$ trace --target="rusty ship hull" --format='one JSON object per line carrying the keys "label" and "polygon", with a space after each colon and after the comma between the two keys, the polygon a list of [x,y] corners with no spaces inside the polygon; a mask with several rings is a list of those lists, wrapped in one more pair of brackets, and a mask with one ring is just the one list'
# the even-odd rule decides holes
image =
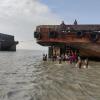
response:
{"label": "rusty ship hull", "polygon": [[[66,52],[69,47],[75,49],[79,51],[80,55],[80,56],[84,57],[95,58],[99,58],[100,60],[100,25],[80,25],[76,24],[72,25],[68,25],[64,24],[64,21],[62,24],[58,25],[43,25],[37,26],[36,31],[34,34],[34,36],[36,39],[37,43],[43,46],[48,46],[49,48],[49,56],[55,54],[57,55],[56,52],[60,52],[58,54],[58,55],[62,55],[61,54]],[[54,49],[57,48],[58,48],[58,51]],[[54,50],[55,52],[53,52]]]}

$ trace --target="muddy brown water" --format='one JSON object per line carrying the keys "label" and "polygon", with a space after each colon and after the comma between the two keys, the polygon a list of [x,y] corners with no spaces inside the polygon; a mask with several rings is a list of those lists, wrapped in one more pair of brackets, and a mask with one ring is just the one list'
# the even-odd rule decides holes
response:
{"label": "muddy brown water", "polygon": [[89,62],[89,68],[87,69],[81,68],[83,69],[75,68],[75,64],[71,64],[63,62],[62,64],[58,64],[58,62],[46,61],[48,62],[43,62],[41,56],[43,55],[39,52],[35,51],[19,51],[15,52],[0,52],[0,100],[100,100],[100,62]]}

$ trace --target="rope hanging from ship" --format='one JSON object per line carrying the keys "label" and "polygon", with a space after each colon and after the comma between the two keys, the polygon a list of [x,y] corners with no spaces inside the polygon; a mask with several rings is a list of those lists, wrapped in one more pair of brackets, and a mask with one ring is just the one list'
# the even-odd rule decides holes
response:
{"label": "rope hanging from ship", "polygon": [[54,31],[50,31],[52,32],[49,32],[48,36],[50,37],[48,38],[57,38],[58,34],[58,33]]}
{"label": "rope hanging from ship", "polygon": [[34,32],[34,38],[40,39],[41,35],[42,34],[38,32]]}
{"label": "rope hanging from ship", "polygon": [[77,37],[80,38],[84,36],[84,33],[82,31],[78,31],[76,34]]}
{"label": "rope hanging from ship", "polygon": [[90,33],[89,37],[90,41],[95,42],[99,39],[99,33],[97,32],[92,32],[94,33]]}

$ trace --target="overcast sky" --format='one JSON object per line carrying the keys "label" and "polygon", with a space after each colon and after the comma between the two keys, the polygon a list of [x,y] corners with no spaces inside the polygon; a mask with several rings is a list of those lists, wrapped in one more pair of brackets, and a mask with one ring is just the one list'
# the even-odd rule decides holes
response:
{"label": "overcast sky", "polygon": [[60,24],[63,19],[66,23],[67,24],[72,24],[75,18],[76,19],[77,19],[80,24],[99,24],[100,22],[100,4],[100,0],[0,0],[0,31],[1,33],[10,34],[15,36],[15,40],[18,40],[19,42],[18,49],[43,49],[45,48],[41,47],[34,42],[36,42],[34,38],[33,37],[33,33],[37,25],[44,24]]}

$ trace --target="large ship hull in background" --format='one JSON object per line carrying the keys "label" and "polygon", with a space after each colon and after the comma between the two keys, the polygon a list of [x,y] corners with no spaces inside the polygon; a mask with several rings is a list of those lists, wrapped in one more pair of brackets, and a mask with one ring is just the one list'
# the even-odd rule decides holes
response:
{"label": "large ship hull in background", "polygon": [[14,40],[14,36],[1,33],[0,34],[0,51],[16,51],[16,46],[18,43],[19,42]]}
{"label": "large ship hull in background", "polygon": [[[76,23],[73,24],[75,25],[65,25],[64,22],[60,25],[43,25],[37,26],[36,31],[34,34],[34,36],[36,39],[37,43],[44,46],[48,46],[49,48],[49,56],[56,55],[54,54],[59,55],[66,53],[69,49],[70,48],[72,49],[70,50],[76,51],[74,50],[78,51],[81,57],[95,58],[93,59],[97,58],[97,59],[99,58],[100,60],[100,25],[79,25]],[[59,50],[59,54],[58,52]]]}

